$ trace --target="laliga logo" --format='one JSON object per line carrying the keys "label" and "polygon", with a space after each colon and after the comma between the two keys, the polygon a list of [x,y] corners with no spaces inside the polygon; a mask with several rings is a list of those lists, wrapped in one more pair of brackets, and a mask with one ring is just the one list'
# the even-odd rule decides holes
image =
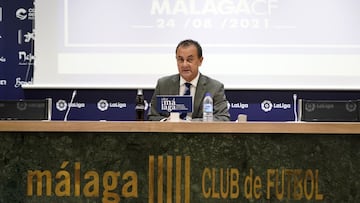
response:
{"label": "laliga logo", "polygon": [[64,100],[58,100],[56,104],[56,108],[60,111],[63,111],[67,109],[67,102]]}
{"label": "laliga logo", "polygon": [[314,103],[306,103],[305,106],[305,111],[309,112],[313,112],[315,110],[316,106]]}
{"label": "laliga logo", "polygon": [[268,112],[272,110],[273,109],[283,109],[281,110],[291,109],[291,104],[285,103],[281,102],[283,103],[272,103],[272,102],[268,100],[264,100],[261,104],[261,108],[264,112]]}
{"label": "laliga logo", "polygon": [[7,84],[7,80],[3,79],[0,79],[0,86],[6,86]]}
{"label": "laliga logo", "polygon": [[272,102],[268,100],[264,100],[261,104],[261,108],[264,112],[268,112],[272,110],[273,106]]}
{"label": "laliga logo", "polygon": [[85,108],[85,103],[81,103],[77,102],[73,103],[67,103],[65,100],[61,99],[56,102],[56,108],[60,111],[65,111],[68,107],[68,106],[72,108],[79,108],[77,109]]}
{"label": "laliga logo", "polygon": [[116,102],[112,102],[110,103],[106,100],[102,99],[100,100],[99,100],[97,104],[97,108],[101,111],[105,111],[109,109],[107,108],[120,108],[120,109],[128,107],[126,103]]}
{"label": "laliga logo", "polygon": [[27,103],[22,101],[21,101],[17,103],[17,109],[21,111],[23,111],[27,109]]}
{"label": "laliga logo", "polygon": [[109,105],[107,101],[108,100],[103,100],[103,99],[99,101],[98,100],[97,107],[100,111],[104,111],[108,109]]}
{"label": "laliga logo", "polygon": [[347,103],[345,107],[348,112],[354,112],[357,108],[357,107],[356,103]]}

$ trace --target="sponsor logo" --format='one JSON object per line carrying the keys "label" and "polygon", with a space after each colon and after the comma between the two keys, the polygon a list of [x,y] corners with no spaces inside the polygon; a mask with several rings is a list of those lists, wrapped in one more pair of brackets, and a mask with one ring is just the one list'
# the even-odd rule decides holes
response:
{"label": "sponsor logo", "polygon": [[19,60],[19,65],[33,65],[33,62],[35,58],[35,56],[31,53],[28,54],[26,51],[20,51],[18,52]]}
{"label": "sponsor logo", "polygon": [[100,100],[99,102],[98,100],[97,107],[100,111],[106,111],[108,109],[109,105],[107,101],[108,100]]}
{"label": "sponsor logo", "polygon": [[56,103],[56,107],[59,111],[63,111],[67,109],[67,102],[64,100],[58,100]]}
{"label": "sponsor logo", "polygon": [[[308,112],[312,112],[316,110],[317,109],[325,109],[327,110],[336,108],[334,103],[306,103],[305,106],[305,111]],[[357,104],[355,103],[346,103],[345,105],[345,109],[349,112],[353,112],[357,110]]]}
{"label": "sponsor logo", "polygon": [[20,20],[26,20],[26,19],[30,20],[34,20],[35,18],[35,10],[34,8],[30,8],[27,10],[24,8],[20,8],[16,10],[16,17]]}
{"label": "sponsor logo", "polygon": [[22,44],[23,42],[27,43],[31,42],[35,40],[35,36],[34,29],[32,32],[28,32],[25,34],[23,34],[23,32],[20,28],[18,31],[18,44]]}
{"label": "sponsor logo", "polygon": [[85,107],[85,103],[76,102],[72,103],[67,103],[66,100],[61,99],[56,102],[56,109],[60,111],[64,111],[69,107],[73,108],[77,108],[80,109]]}
{"label": "sponsor logo", "polygon": [[33,83],[32,79],[33,79],[32,77],[30,81],[22,81],[20,77],[18,77],[14,80],[16,80],[15,83],[14,87],[17,88],[21,87],[23,85],[32,84]]}
{"label": "sponsor logo", "polygon": [[27,109],[27,103],[25,102],[17,102],[17,109],[21,111],[23,111]]}
{"label": "sponsor logo", "polygon": [[345,106],[346,110],[349,112],[353,112],[357,110],[357,104],[355,103],[347,103]]}
{"label": "sponsor logo", "polygon": [[25,20],[27,17],[27,11],[23,8],[19,8],[16,12],[16,17],[21,20]]}
{"label": "sponsor logo", "polygon": [[268,112],[272,110],[273,106],[271,101],[267,100],[264,100],[261,104],[261,108],[264,112]]}
{"label": "sponsor logo", "polygon": [[283,103],[274,103],[269,100],[264,100],[261,104],[261,109],[265,112],[269,112],[273,109],[282,109],[284,110],[289,109],[291,108],[291,104]]}
{"label": "sponsor logo", "polygon": [[238,109],[248,109],[249,108],[249,104],[238,102],[239,103],[231,103],[231,108]]}
{"label": "sponsor logo", "polygon": [[1,80],[0,81],[0,86],[6,86],[7,84],[7,80],[3,79]]}
{"label": "sponsor logo", "polygon": [[309,112],[313,112],[314,111],[316,107],[315,103],[306,103],[305,106],[305,111]]}
{"label": "sponsor logo", "polygon": [[110,102],[110,103],[106,100],[102,99],[100,100],[99,100],[97,104],[97,108],[101,111],[105,111],[109,109],[110,108],[120,108],[120,109],[128,107],[126,103],[116,102]]}

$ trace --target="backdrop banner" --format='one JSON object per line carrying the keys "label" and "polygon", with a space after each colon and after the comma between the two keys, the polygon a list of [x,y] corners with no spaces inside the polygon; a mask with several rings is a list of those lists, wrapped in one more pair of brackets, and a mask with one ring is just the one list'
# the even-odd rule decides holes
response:
{"label": "backdrop banner", "polygon": [[[148,84],[144,91],[147,108],[158,76],[176,72],[176,63],[173,55],[176,43],[184,38],[190,29],[197,35],[193,37],[204,45],[204,62],[200,71],[213,77],[213,71],[221,71],[217,78],[224,83],[232,121],[236,120],[239,114],[246,114],[249,121],[296,121],[297,99],[324,100],[359,100],[359,90],[352,85],[358,84],[357,66],[351,70],[349,62],[358,63],[360,50],[358,37],[359,29],[355,29],[356,21],[358,1],[352,0],[345,6],[338,7],[344,3],[339,0],[326,1],[326,9],[321,9],[324,2],[303,1],[292,4],[281,1],[220,1],[216,3],[212,1],[187,2],[177,1],[149,1],[140,5],[134,1],[126,1],[126,5],[122,2],[112,0],[102,1],[68,1],[64,0],[54,1],[37,1],[39,12],[43,11],[44,20],[50,23],[46,26],[42,36],[34,30],[36,9],[33,0],[5,1],[0,4],[0,100],[52,99],[52,120],[113,120],[120,121],[135,120],[135,99],[137,88],[129,86],[119,88],[115,83],[127,80],[137,85],[146,80]],[[50,78],[47,72],[51,67],[57,73],[56,65],[43,66],[42,70],[33,66],[36,59],[34,47],[35,38],[45,39],[44,44],[53,48],[64,41],[48,40],[50,32],[57,36],[62,33],[48,27],[68,18],[62,18],[49,9],[62,9],[65,5],[72,9],[66,9],[70,17],[77,17],[81,19],[69,21],[67,30],[73,31],[65,50],[75,50],[75,61],[86,64],[75,66],[85,71],[81,73],[71,66],[63,67],[71,73],[75,70],[73,77],[65,73],[60,77]],[[131,53],[121,57],[113,55],[105,62],[115,62],[115,65],[103,67],[104,62],[89,54],[92,60],[80,60],[77,51],[88,51],[94,53],[97,46],[105,53],[121,51],[125,53],[131,51],[141,56],[130,57]],[[65,88],[46,87],[29,89],[22,89],[34,84],[37,79],[35,72],[44,73],[40,79],[48,80],[50,86],[68,79],[77,84],[79,79],[85,77],[91,85],[84,85],[80,88],[61,83]],[[306,66],[309,71],[304,75],[300,72],[305,70],[302,63],[296,63],[294,59],[298,59],[297,54],[312,58],[311,54],[327,58],[325,69],[318,69],[317,64],[310,60],[300,60],[312,66]],[[258,53],[267,53],[285,63],[289,61],[290,65],[270,67],[268,61],[254,58]],[[153,26],[155,22],[162,33],[152,36],[145,33],[156,33],[147,28],[145,32],[139,32],[139,26],[127,26],[130,19],[132,24],[150,22]],[[158,60],[154,55],[156,51],[152,46],[155,41],[160,47],[159,53],[169,55],[169,60]],[[341,88],[334,78],[348,74],[355,82],[342,77],[341,83],[349,84],[349,88]],[[214,39],[204,39],[215,33],[215,41],[220,40],[219,34],[230,36],[221,38],[224,42],[212,43]],[[283,84],[275,74],[280,74],[283,82],[297,82],[302,85],[290,86]],[[144,76],[124,74],[128,71],[146,72],[151,74]],[[216,30],[201,25],[218,25],[221,21],[225,27]],[[140,16],[131,10],[142,7],[146,12],[140,9],[144,21],[138,21]],[[309,4],[314,7],[305,18],[299,19],[304,10],[308,10]],[[245,55],[235,60],[226,60],[237,52]],[[89,75],[93,64],[100,64],[102,68],[96,68],[91,71],[101,71]],[[103,9],[115,9],[115,12],[102,12],[108,15],[96,15]],[[125,27],[127,32],[136,30],[136,34],[121,35]],[[46,6],[39,8],[39,4],[51,2],[52,8]],[[212,71],[210,65],[215,60],[220,61]],[[316,82],[316,87],[306,83],[309,78]],[[104,18],[117,21],[114,23],[102,23]],[[104,26],[109,29],[87,29],[95,26]],[[98,31],[110,36],[96,35],[92,31]],[[110,69],[119,75],[101,72]],[[308,30],[322,29],[309,35]],[[126,14],[138,16],[136,18],[126,18]],[[140,65],[140,70],[127,65]],[[151,66],[147,59],[151,59],[156,64]],[[165,61],[170,62],[164,66],[158,64]],[[306,90],[293,87],[308,86]],[[156,68],[163,69],[167,72],[157,72]],[[96,43],[96,36],[104,36]],[[319,76],[324,74],[330,76],[325,79]],[[199,15],[200,9],[205,9],[203,15]],[[187,18],[183,18],[183,12],[188,12]],[[170,11],[175,12],[170,15],[162,15]],[[320,88],[325,84],[330,82],[330,86]],[[310,51],[309,55],[303,53],[304,50]],[[282,39],[290,40],[281,44]],[[137,37],[144,33],[147,37]],[[180,26],[187,22],[188,27]],[[287,74],[295,74],[291,77],[286,77]],[[119,22],[120,17],[127,20]],[[51,62],[59,61],[46,58]],[[263,76],[254,78],[258,73]],[[320,9],[325,15],[319,15]],[[341,58],[348,54],[350,58]],[[344,25],[344,18],[349,22]],[[331,54],[338,54],[336,59]],[[170,27],[174,25],[179,31]],[[125,26],[117,26],[124,22]],[[46,49],[46,53],[50,53],[50,49]],[[179,14],[174,20],[174,14]],[[259,67],[251,68],[254,64]],[[105,77],[100,80],[99,75]],[[289,17],[288,13],[295,14]],[[49,18],[55,18],[54,22]],[[226,72],[229,67],[233,68]]]}

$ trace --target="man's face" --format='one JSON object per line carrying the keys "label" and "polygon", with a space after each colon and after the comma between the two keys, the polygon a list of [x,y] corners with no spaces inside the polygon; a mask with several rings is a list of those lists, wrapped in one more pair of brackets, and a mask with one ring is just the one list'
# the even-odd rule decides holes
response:
{"label": "man's face", "polygon": [[177,64],[179,73],[184,79],[188,82],[192,81],[197,75],[199,70],[198,70],[202,63],[203,57],[199,58],[198,55],[196,47],[193,45],[189,45],[191,46],[183,46],[178,48],[176,55]]}

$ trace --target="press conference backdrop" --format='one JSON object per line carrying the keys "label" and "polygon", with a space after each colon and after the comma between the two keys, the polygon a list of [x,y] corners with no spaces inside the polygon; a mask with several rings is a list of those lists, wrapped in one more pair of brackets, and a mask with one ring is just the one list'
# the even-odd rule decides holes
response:
{"label": "press conference backdrop", "polygon": [[340,0],[250,0],[224,0],[216,1],[210,0],[188,1],[178,0],[152,0],[148,1],[136,0],[79,0],[75,1],[63,0],[50,1],[46,0],[36,0],[36,39],[35,46],[36,64],[34,79],[34,86],[71,87],[112,87],[127,88],[131,87],[152,88],[158,77],[176,72],[174,50],[179,41],[186,38],[196,39],[203,45],[205,58],[201,71],[224,82],[227,89],[249,88],[254,89],[360,89],[360,26],[359,0],[349,0],[345,3]]}
{"label": "press conference backdrop", "polygon": [[[359,3],[354,0],[344,3],[339,0],[323,1],[297,1],[291,0],[243,1],[172,1],[168,0],[138,1],[116,1],[112,0],[98,1],[86,0],[68,1],[56,1],[36,0],[37,19],[35,24],[35,6],[32,0],[1,2],[0,7],[0,99],[34,99],[53,98],[53,120],[63,120],[69,109],[68,120],[133,120],[136,88],[144,88],[145,99],[149,101],[158,77],[176,72],[175,47],[180,40],[193,37],[203,45],[205,59],[200,71],[222,81],[225,85],[232,120],[236,120],[238,114],[242,113],[247,114],[249,120],[294,121],[295,99],[335,99],[346,100],[359,98],[359,68],[360,32],[358,26],[360,19],[357,10]],[[28,89],[21,89],[25,84]]]}

